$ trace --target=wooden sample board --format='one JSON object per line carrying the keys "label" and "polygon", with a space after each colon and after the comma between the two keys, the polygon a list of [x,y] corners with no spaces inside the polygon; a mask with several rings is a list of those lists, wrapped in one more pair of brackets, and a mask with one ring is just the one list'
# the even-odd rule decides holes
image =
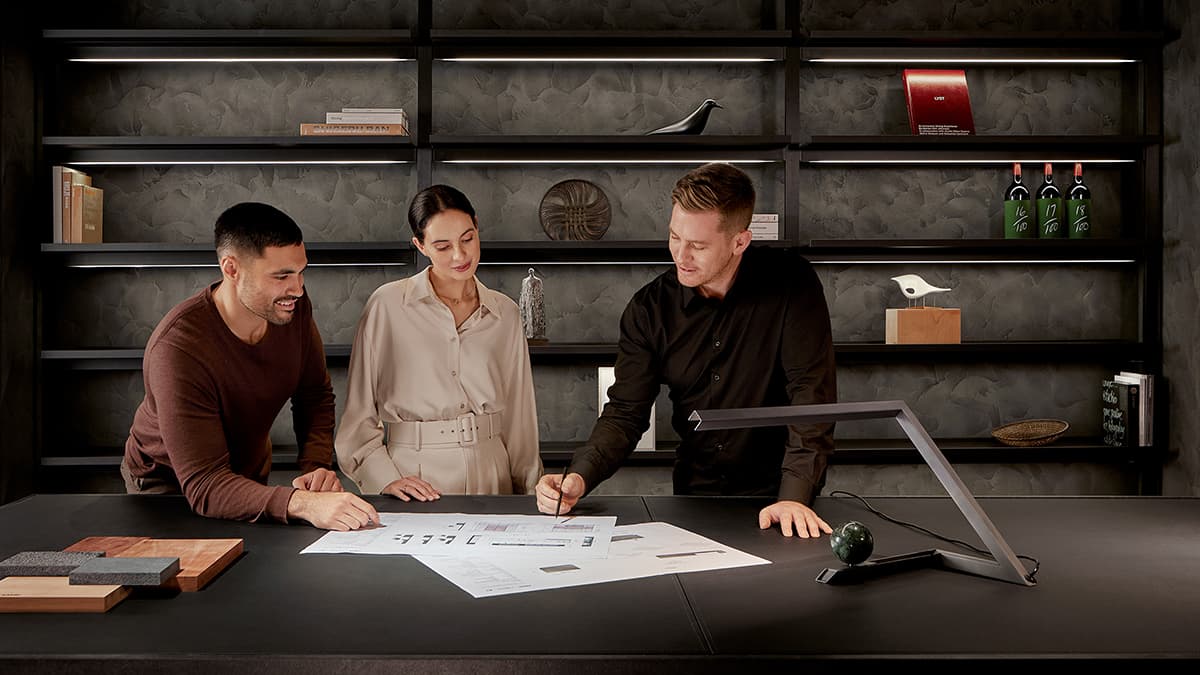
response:
{"label": "wooden sample board", "polygon": [[112,557],[176,557],[180,559],[180,572],[167,583],[163,587],[178,589],[185,592],[199,591],[242,554],[243,548],[243,539],[145,539],[117,553]]}
{"label": "wooden sample board", "polygon": [[0,612],[70,612],[101,613],[106,612],[129,595],[129,588],[117,585],[70,585],[68,577],[8,577],[0,581]]}
{"label": "wooden sample board", "polygon": [[147,537],[129,536],[96,536],[83,539],[63,550],[70,552],[103,552],[106,557],[114,557],[130,547],[147,539]]}

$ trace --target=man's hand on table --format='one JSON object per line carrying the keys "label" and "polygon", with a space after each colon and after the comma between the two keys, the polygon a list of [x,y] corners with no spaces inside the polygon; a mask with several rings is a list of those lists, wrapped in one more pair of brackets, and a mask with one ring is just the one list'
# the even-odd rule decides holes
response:
{"label": "man's hand on table", "polygon": [[381,522],[376,509],[359,497],[348,492],[316,492],[298,489],[293,492],[287,507],[288,518],[305,520],[318,528],[341,531],[354,530]]}
{"label": "man's hand on table", "polygon": [[784,536],[792,536],[794,530],[796,535],[802,538],[819,537],[821,533],[832,534],[832,528],[811,509],[801,502],[788,500],[781,500],[759,511],[759,529],[769,529],[774,523],[779,523]]}
{"label": "man's hand on table", "polygon": [[328,469],[318,468],[311,472],[299,476],[292,481],[292,486],[298,489],[319,492],[342,492],[344,489],[340,480],[335,472]]}
{"label": "man's hand on table", "polygon": [[[556,511],[561,515],[569,512],[582,497],[586,491],[586,485],[582,476],[577,473],[569,473],[564,480],[562,473],[547,473],[541,477],[535,489],[538,508],[542,513],[554,515]],[[558,504],[561,493],[561,506]]]}

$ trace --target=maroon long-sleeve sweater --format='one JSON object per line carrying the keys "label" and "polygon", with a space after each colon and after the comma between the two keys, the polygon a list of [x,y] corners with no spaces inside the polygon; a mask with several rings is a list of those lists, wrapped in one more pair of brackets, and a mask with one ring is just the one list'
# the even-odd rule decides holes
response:
{"label": "maroon long-sleeve sweater", "polygon": [[266,517],[286,523],[286,508],[294,488],[266,486],[271,466],[270,429],[283,405],[291,398],[301,471],[331,467],[332,439],[335,418],[334,399],[321,341],[307,295],[298,300],[293,320],[285,326],[271,325],[258,345],[245,344],[228,329],[212,298],[219,281],[173,308],[158,325],[146,345],[143,368],[145,397],[135,414],[122,462],[134,479],[177,486],[197,514],[213,517],[256,521]]}

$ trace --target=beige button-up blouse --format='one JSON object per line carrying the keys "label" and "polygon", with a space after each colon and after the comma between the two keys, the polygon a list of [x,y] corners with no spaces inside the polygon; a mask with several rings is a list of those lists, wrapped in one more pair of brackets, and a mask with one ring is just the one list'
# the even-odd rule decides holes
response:
{"label": "beige button-up blouse", "polygon": [[340,468],[357,483],[364,494],[379,494],[390,482],[402,478],[385,445],[384,423],[451,420],[470,411],[479,414],[501,413],[501,440],[507,451],[513,493],[532,493],[542,471],[529,352],[517,305],[509,297],[487,288],[476,279],[480,307],[457,329],[452,312],[433,293],[426,269],[419,274],[381,286],[369,297],[360,320],[350,358],[346,403],[334,443]]}

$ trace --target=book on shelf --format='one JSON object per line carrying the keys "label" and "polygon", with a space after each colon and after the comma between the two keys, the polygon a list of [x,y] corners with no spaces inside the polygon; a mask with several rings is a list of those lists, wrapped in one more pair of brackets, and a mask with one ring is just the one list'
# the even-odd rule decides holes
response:
{"label": "book on shelf", "polygon": [[779,240],[779,219],[778,214],[770,213],[754,213],[752,217],[749,229],[752,235],[752,240]]}
{"label": "book on shelf", "polygon": [[1140,422],[1138,409],[1139,385],[1119,382],[1114,379],[1102,380],[1101,392],[1102,408],[1102,442],[1106,445],[1116,447],[1136,447],[1138,444]]}
{"label": "book on shelf", "polygon": [[1138,430],[1137,445],[1144,447],[1153,445],[1154,391],[1154,375],[1128,371],[1122,371],[1112,378],[1116,383],[1138,386],[1137,411],[1139,423]]}
{"label": "book on shelf", "polygon": [[904,69],[902,77],[911,131],[915,135],[954,136],[973,135],[975,131],[965,73],[961,70],[942,70]]}
{"label": "book on shelf", "polygon": [[102,243],[103,203],[103,190],[87,185],[73,185],[71,189],[72,198],[70,237],[69,243]]}
{"label": "book on shelf", "polygon": [[300,136],[407,136],[408,132],[406,125],[398,124],[336,124],[302,123],[300,129]]}
{"label": "book on shelf", "polygon": [[388,107],[369,107],[365,108],[347,107],[343,107],[340,112],[349,113],[396,113],[405,114],[405,110],[403,108],[395,107],[390,108]]}
{"label": "book on shelf", "polygon": [[339,112],[327,112],[325,122],[329,124],[400,124],[407,128],[408,124],[407,114],[401,109],[393,110],[384,109],[376,110],[363,109],[349,110],[344,109]]}
{"label": "book on shelf", "polygon": [[76,185],[92,186],[92,178],[84,173],[72,168],[58,165],[52,167],[53,218],[52,223],[52,243],[72,243],[69,239],[72,220],[72,187]]}

